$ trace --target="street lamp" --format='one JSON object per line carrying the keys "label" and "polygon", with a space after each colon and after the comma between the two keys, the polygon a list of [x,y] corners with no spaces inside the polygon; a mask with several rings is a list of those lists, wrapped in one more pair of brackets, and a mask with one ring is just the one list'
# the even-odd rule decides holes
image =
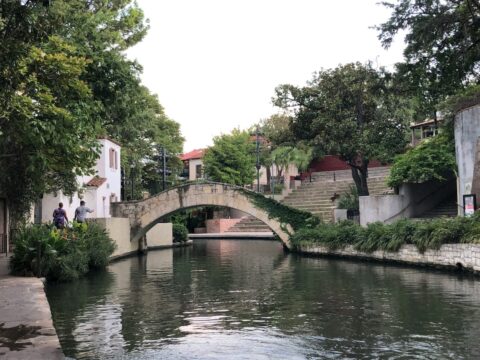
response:
{"label": "street lamp", "polygon": [[131,189],[131,200],[134,200],[134,170],[135,166],[133,162],[130,165],[130,171]]}

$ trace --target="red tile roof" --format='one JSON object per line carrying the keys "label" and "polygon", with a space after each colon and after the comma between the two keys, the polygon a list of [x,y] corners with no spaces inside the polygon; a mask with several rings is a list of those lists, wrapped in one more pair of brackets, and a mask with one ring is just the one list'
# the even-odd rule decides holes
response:
{"label": "red tile roof", "polygon": [[96,176],[95,176],[86,183],[86,186],[91,187],[99,187],[106,182],[106,180],[108,179]]}
{"label": "red tile roof", "polygon": [[181,154],[180,159],[184,161],[187,160],[196,159],[200,159],[203,157],[204,153],[204,149],[196,149],[182,155]]}

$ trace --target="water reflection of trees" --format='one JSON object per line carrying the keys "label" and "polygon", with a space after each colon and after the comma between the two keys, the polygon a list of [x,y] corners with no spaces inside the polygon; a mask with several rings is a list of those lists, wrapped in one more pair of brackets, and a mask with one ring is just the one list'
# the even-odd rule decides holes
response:
{"label": "water reflection of trees", "polygon": [[273,328],[284,334],[302,336],[319,353],[327,352],[352,357],[368,357],[376,353],[394,355],[401,351],[410,356],[425,354],[425,348],[431,346],[431,354],[440,354],[448,349],[449,354],[469,356],[476,355],[479,317],[480,287],[478,280],[409,268],[339,260],[307,258],[285,254],[279,244],[263,241],[203,241],[190,248],[150,252],[147,256],[129,259],[112,265],[103,285],[101,277],[76,283],[75,295],[59,287],[49,291],[49,299],[52,303],[51,291],[62,292],[62,299],[53,300],[54,318],[62,317],[65,336],[70,342],[75,343],[74,331],[78,326],[75,319],[87,307],[103,301],[112,301],[119,305],[121,313],[121,334],[126,352],[141,348],[156,348],[178,341],[191,331],[216,330],[241,331],[245,328],[257,327]]}

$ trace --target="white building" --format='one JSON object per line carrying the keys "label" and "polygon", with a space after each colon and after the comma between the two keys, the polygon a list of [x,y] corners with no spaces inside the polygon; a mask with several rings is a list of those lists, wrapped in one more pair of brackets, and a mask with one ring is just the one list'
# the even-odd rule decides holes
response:
{"label": "white building", "polygon": [[75,210],[80,204],[81,199],[85,201],[88,208],[95,210],[87,216],[91,218],[110,218],[110,202],[121,201],[121,188],[120,145],[111,139],[106,138],[102,138],[98,140],[101,146],[101,152],[96,164],[93,175],[77,176],[79,191],[71,196],[64,195],[61,191],[55,194],[45,194],[34,207],[34,217],[32,220],[36,223],[53,221],[52,213],[58,207],[58,203],[62,202],[66,211],[69,221],[73,220]]}

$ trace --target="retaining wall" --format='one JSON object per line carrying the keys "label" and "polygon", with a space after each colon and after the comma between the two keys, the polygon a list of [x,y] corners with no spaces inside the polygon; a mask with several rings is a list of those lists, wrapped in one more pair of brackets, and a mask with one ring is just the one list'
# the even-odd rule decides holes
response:
{"label": "retaining wall", "polygon": [[351,245],[347,246],[343,249],[331,250],[324,246],[303,246],[298,249],[299,253],[314,255],[329,255],[356,258],[378,260],[389,262],[394,262],[435,267],[456,268],[462,268],[473,272],[480,273],[480,245],[472,244],[445,244],[438,250],[426,250],[422,255],[414,245],[405,245],[397,252],[389,252],[380,250],[370,253],[361,252],[354,249]]}

